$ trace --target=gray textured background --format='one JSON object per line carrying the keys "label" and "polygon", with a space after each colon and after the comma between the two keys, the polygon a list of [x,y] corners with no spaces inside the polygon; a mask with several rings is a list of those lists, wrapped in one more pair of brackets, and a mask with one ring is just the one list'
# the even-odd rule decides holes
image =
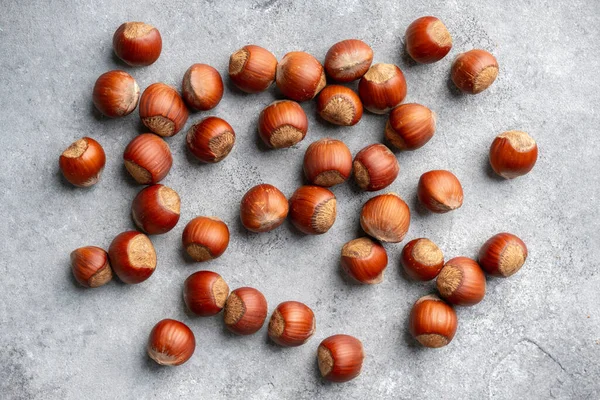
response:
{"label": "gray textured background", "polygon": [[[521,398],[600,399],[600,354],[599,193],[599,53],[600,6],[597,1],[554,2],[550,1],[442,1],[430,6],[424,1],[315,1],[309,6],[275,0],[167,2],[103,0],[84,6],[71,1],[34,2],[2,0],[0,6],[0,215],[0,272],[0,397],[29,399],[138,398],[272,399],[287,398],[416,398],[510,399]],[[111,40],[114,30],[126,20],[143,20],[159,27],[164,43],[161,58],[150,67],[129,70],[143,88],[158,80],[178,86],[186,68],[197,61],[211,64],[225,74],[230,53],[248,42],[262,45],[281,57],[290,50],[307,50],[321,59],[335,41],[358,36],[374,47],[375,61],[397,63],[405,73],[409,87],[407,100],[423,103],[439,113],[438,133],[426,147],[413,153],[398,154],[402,172],[391,188],[406,198],[414,214],[408,238],[427,236],[439,244],[447,257],[474,256],[487,237],[504,230],[520,235],[529,246],[530,256],[523,270],[508,280],[490,279],[486,299],[475,307],[458,309],[459,329],[452,344],[440,350],[422,349],[407,335],[407,319],[412,302],[433,290],[433,283],[411,283],[400,273],[398,258],[402,245],[386,245],[391,259],[384,283],[370,288],[349,283],[338,269],[340,245],[359,234],[359,209],[372,194],[358,193],[348,183],[335,188],[340,214],[331,232],[319,237],[302,237],[288,223],[271,233],[247,234],[238,221],[238,203],[247,189],[261,182],[273,183],[289,196],[302,181],[301,162],[305,147],[318,138],[330,136],[344,140],[353,152],[383,138],[384,117],[367,114],[354,128],[334,128],[315,118],[315,103],[303,103],[311,122],[307,139],[290,150],[266,151],[257,142],[256,123],[260,110],[278,96],[275,88],[258,95],[243,95],[228,84],[223,102],[211,112],[192,115],[187,126],[207,114],[227,118],[238,134],[233,153],[219,165],[199,165],[185,152],[183,132],[168,140],[174,154],[174,166],[164,183],[178,190],[183,201],[180,224],[168,234],[152,238],[158,253],[158,269],[147,282],[129,287],[116,281],[94,291],[77,287],[69,269],[69,252],[83,245],[108,246],[115,234],[134,227],[129,215],[130,203],[139,188],[125,172],[121,155],[126,144],[143,129],[136,113],[117,121],[100,118],[93,108],[90,94],[96,77],[107,70],[125,67],[112,56]],[[251,337],[236,337],[224,331],[221,317],[202,319],[186,315],[181,294],[183,279],[202,267],[220,272],[232,288],[251,285],[265,293],[271,311],[281,300],[300,300],[312,307],[318,319],[315,337],[301,348],[283,349],[268,342],[265,328]],[[507,129],[527,130],[538,142],[541,156],[529,176],[511,181],[494,179],[487,164],[487,151],[494,136]],[[321,339],[336,333],[349,333],[363,340],[367,355],[360,378],[337,386],[320,382],[314,356]],[[429,14],[442,18],[454,37],[454,47],[446,59],[431,66],[414,66],[401,52],[404,30],[414,18]],[[145,341],[152,325],[166,316],[182,320],[194,330],[198,345],[192,360],[178,368],[160,368],[145,356]],[[217,215],[228,223],[232,232],[231,246],[219,260],[204,264],[189,263],[183,257],[179,237],[186,222],[196,215]],[[75,189],[62,179],[57,166],[58,154],[73,141],[86,134],[97,139],[107,151],[107,165],[101,182],[90,190]],[[502,72],[489,91],[474,97],[458,95],[447,82],[451,61],[459,52],[476,47],[488,49],[498,57]],[[465,206],[447,216],[424,213],[414,201],[419,174],[438,167],[454,171],[465,187]]]}

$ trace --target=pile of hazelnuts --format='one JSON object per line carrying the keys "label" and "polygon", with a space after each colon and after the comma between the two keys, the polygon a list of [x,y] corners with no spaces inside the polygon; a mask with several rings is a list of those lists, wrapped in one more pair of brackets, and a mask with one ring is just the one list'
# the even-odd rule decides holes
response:
{"label": "pile of hazelnuts", "polygon": [[[401,104],[408,91],[403,73],[395,64],[372,64],[373,51],[366,43],[352,38],[334,44],[327,53],[324,65],[307,52],[289,52],[279,62],[269,50],[249,44],[230,55],[229,78],[243,92],[254,93],[266,90],[274,82],[287,100],[273,102],[260,113],[257,132],[267,146],[275,149],[292,147],[305,138],[308,130],[308,118],[299,103],[316,97],[319,116],[333,124],[349,126],[359,123],[364,109],[376,114],[390,113],[385,129],[386,142],[399,150],[414,150],[426,145],[436,130],[436,114],[421,104]],[[91,245],[71,252],[72,270],[77,281],[85,287],[98,287],[111,280],[114,272],[124,283],[137,284],[149,278],[155,272],[157,257],[149,236],[169,232],[179,222],[180,198],[176,191],[158,183],[168,174],[173,162],[169,146],[163,138],[175,135],[185,126],[190,110],[211,110],[221,101],[224,89],[220,73],[208,64],[193,64],[184,74],[181,93],[164,83],[152,83],[142,94],[134,78],[124,71],[109,71],[98,78],[93,89],[93,102],[101,113],[111,118],[129,115],[138,105],[141,121],[152,133],[139,134],[126,147],[123,154],[125,167],[136,181],[145,186],[132,201],[132,217],[139,230],[117,234],[107,251]],[[307,146],[303,164],[308,185],[298,188],[289,200],[274,185],[262,184],[251,188],[241,199],[240,216],[243,226],[251,232],[268,232],[280,226],[287,217],[304,234],[324,234],[336,222],[336,196],[327,188],[345,182],[353,173],[357,186],[366,191],[379,191],[389,186],[400,173],[397,158],[384,143],[370,144],[353,156],[341,140],[321,139]],[[480,250],[478,261],[462,256],[445,262],[441,249],[429,239],[417,238],[404,245],[400,260],[408,276],[416,280],[437,280],[438,295],[422,296],[411,309],[409,329],[416,340],[426,347],[443,347],[452,340],[457,328],[457,317],[452,305],[468,306],[482,301],[487,286],[484,273],[505,278],[519,271],[528,256],[524,242],[510,233],[499,233],[487,241]],[[355,281],[373,285],[382,281],[389,257],[380,242],[402,242],[410,226],[410,209],[404,200],[393,192],[370,198],[361,209],[360,224],[368,236],[351,240],[341,249],[341,266]],[[228,329],[240,335],[254,334],[264,325],[268,310],[266,298],[256,288],[242,287],[232,291],[219,273],[203,270],[189,275],[183,286],[185,304],[194,315],[212,316],[224,309],[224,322]],[[510,130],[494,138],[490,151],[490,163],[496,173],[509,180],[531,171],[537,158],[537,144],[527,133]],[[361,341],[349,335],[333,335],[318,345],[318,364],[323,378],[339,382],[351,380],[361,372],[364,353]],[[163,43],[157,28],[139,21],[121,24],[113,36],[114,53],[130,66],[147,66],[158,60]],[[211,115],[192,125],[185,138],[189,151],[202,162],[217,163],[227,157],[235,143],[235,131],[225,120]],[[181,322],[165,318],[152,329],[147,347],[148,355],[161,365],[179,365],[189,360],[195,349],[195,338],[190,328]],[[182,235],[183,246],[193,261],[204,262],[221,256],[228,247],[230,234],[227,224],[217,217],[199,216],[187,223]],[[315,332],[315,315],[307,305],[293,300],[278,304],[269,321],[268,336],[282,347],[303,345]],[[449,31],[438,18],[427,16],[415,20],[406,31],[406,52],[418,63],[432,63],[443,59],[453,46]],[[76,186],[87,187],[97,183],[105,163],[105,154],[99,142],[86,136],[70,145],[61,155],[59,165],[66,179]],[[451,79],[463,93],[477,94],[489,87],[498,75],[498,63],[492,54],[478,48],[459,55],[451,66]],[[418,199],[430,212],[445,213],[461,207],[464,193],[459,179],[449,171],[435,170],[424,173],[418,181]],[[345,83],[358,80],[358,94],[347,86],[327,84],[327,76],[333,81]]]}

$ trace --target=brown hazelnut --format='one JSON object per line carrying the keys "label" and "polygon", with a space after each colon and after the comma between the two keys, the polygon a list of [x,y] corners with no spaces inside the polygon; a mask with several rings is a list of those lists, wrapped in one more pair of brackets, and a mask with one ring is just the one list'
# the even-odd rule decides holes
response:
{"label": "brown hazelnut", "polygon": [[320,116],[327,121],[336,125],[349,126],[357,124],[362,117],[363,111],[363,107],[359,97],[353,90],[341,85],[329,85],[324,88],[318,96],[317,103],[317,111]]}

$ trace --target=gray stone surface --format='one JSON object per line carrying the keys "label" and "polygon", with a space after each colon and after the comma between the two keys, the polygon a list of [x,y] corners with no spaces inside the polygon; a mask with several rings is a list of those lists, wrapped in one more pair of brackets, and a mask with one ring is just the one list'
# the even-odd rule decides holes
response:
{"label": "gray stone surface", "polygon": [[[600,218],[599,137],[600,7],[598,1],[442,1],[433,6],[421,1],[315,1],[308,5],[277,0],[168,2],[103,0],[94,2],[3,0],[0,5],[0,211],[3,220],[0,226],[0,399],[33,399],[136,398],[270,399],[291,398],[600,399],[600,275],[598,271]],[[228,83],[224,99],[214,111],[192,115],[187,125],[212,113],[227,119],[239,135],[233,153],[218,166],[193,163],[184,146],[184,132],[168,140],[174,154],[174,166],[164,183],[178,190],[183,200],[181,223],[169,234],[152,238],[158,253],[158,270],[146,283],[129,286],[115,281],[94,291],[77,287],[69,269],[69,252],[85,244],[106,247],[117,233],[134,227],[128,212],[131,201],[139,188],[125,172],[121,157],[124,146],[143,129],[136,113],[117,121],[99,117],[91,104],[91,90],[96,77],[109,69],[126,68],[112,55],[111,36],[118,25],[127,20],[143,20],[158,26],[165,44],[159,61],[148,68],[129,69],[143,88],[158,80],[178,86],[185,70],[194,62],[206,62],[226,73],[229,54],[246,43],[261,44],[280,57],[292,50],[307,50],[322,60],[329,46],[339,40],[357,36],[373,46],[376,61],[397,63],[405,72],[409,87],[408,101],[425,103],[439,114],[438,133],[426,147],[413,153],[398,153],[402,172],[391,188],[406,198],[414,213],[408,238],[427,236],[439,244],[447,257],[473,256],[488,237],[500,231],[514,232],[527,242],[531,254],[523,270],[508,280],[489,279],[486,299],[475,307],[458,309],[459,327],[455,340],[443,350],[420,348],[407,334],[407,319],[412,302],[433,290],[433,283],[410,283],[400,272],[398,259],[402,244],[386,245],[391,259],[384,283],[370,288],[349,283],[338,268],[341,244],[359,235],[359,208],[373,194],[359,193],[348,183],[334,189],[339,201],[339,216],[331,231],[320,237],[304,237],[287,224],[268,234],[246,233],[238,219],[238,203],[247,189],[261,182],[273,183],[289,196],[302,181],[301,164],[304,151],[310,142],[328,136],[343,139],[354,153],[367,144],[382,140],[385,117],[368,114],[355,128],[335,128],[317,119],[313,101],[302,104],[310,118],[309,135],[294,149],[267,152],[257,142],[256,123],[260,110],[278,96],[275,88],[259,95],[242,95]],[[191,272],[206,268],[220,272],[232,287],[253,286],[265,293],[271,312],[279,302],[292,299],[311,305],[317,316],[317,334],[303,347],[283,350],[267,341],[265,328],[251,337],[237,337],[224,331],[221,317],[201,319],[187,316],[182,300],[182,283]],[[538,142],[541,155],[531,175],[511,181],[494,179],[487,164],[487,150],[494,136],[507,129],[526,129]],[[361,377],[345,385],[323,384],[319,378],[314,355],[320,340],[334,333],[349,333],[363,340],[367,355]],[[415,66],[401,54],[404,30],[413,19],[428,13],[444,19],[454,37],[454,46],[448,58],[431,66]],[[153,324],[166,316],[182,320],[194,330],[198,345],[192,360],[178,368],[160,368],[145,356],[145,341]],[[204,264],[191,263],[183,258],[179,237],[186,222],[196,215],[217,215],[228,223],[232,232],[231,246],[219,260]],[[58,156],[72,141],[87,134],[103,144],[108,157],[103,179],[90,190],[75,189],[62,179],[57,167]],[[475,47],[487,48],[498,57],[502,73],[489,91],[475,97],[458,95],[447,82],[451,60],[460,52]],[[466,198],[462,209],[444,216],[422,212],[415,202],[416,183],[421,173],[436,168],[452,169],[462,181]]]}

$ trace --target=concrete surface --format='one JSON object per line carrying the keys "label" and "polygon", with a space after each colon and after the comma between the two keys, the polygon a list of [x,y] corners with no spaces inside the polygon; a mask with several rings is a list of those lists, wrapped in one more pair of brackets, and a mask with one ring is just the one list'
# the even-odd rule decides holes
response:
{"label": "concrete surface", "polygon": [[[381,398],[424,399],[600,399],[600,275],[598,271],[600,178],[599,53],[600,7],[598,1],[442,1],[433,6],[421,1],[314,1],[310,6],[282,1],[159,1],[33,2],[2,0],[0,16],[0,181],[1,187],[0,398],[5,399],[284,399],[358,399]],[[178,85],[189,64],[207,62],[226,74],[229,54],[246,43],[260,44],[281,57],[290,50],[307,50],[322,60],[330,44],[349,37],[359,37],[374,47],[376,61],[397,63],[405,72],[409,87],[408,101],[424,102],[439,114],[438,133],[426,147],[413,153],[398,153],[402,172],[391,188],[406,198],[414,213],[408,238],[427,236],[439,244],[447,257],[473,256],[488,237],[500,231],[514,232],[527,242],[531,254],[523,270],[508,280],[490,279],[486,299],[475,307],[458,309],[459,329],[453,343],[440,350],[422,349],[407,335],[407,319],[412,302],[433,290],[433,283],[410,283],[399,270],[398,259],[402,245],[386,245],[391,259],[384,283],[370,288],[349,283],[338,269],[341,244],[359,235],[359,209],[372,194],[359,193],[348,183],[334,189],[339,201],[339,217],[330,232],[320,237],[304,237],[287,224],[268,234],[249,234],[238,223],[238,203],[247,189],[261,182],[273,183],[289,196],[302,181],[301,164],[305,148],[315,139],[331,136],[344,140],[353,152],[382,139],[385,117],[368,115],[354,128],[335,128],[315,118],[314,101],[302,104],[311,119],[308,138],[293,149],[267,152],[257,142],[256,123],[260,110],[278,96],[275,88],[258,95],[243,95],[228,84],[224,100],[214,111],[192,115],[187,125],[212,113],[227,119],[239,134],[233,153],[219,165],[198,165],[185,153],[184,132],[168,140],[174,154],[174,166],[164,183],[176,189],[183,199],[181,223],[169,234],[152,238],[160,260],[156,273],[143,284],[128,286],[115,281],[96,290],[78,288],[69,269],[69,252],[83,245],[108,246],[115,234],[134,227],[129,215],[130,202],[140,188],[126,175],[121,158],[123,148],[142,129],[137,113],[114,121],[97,116],[90,99],[94,80],[107,69],[127,68],[143,87],[157,81]],[[186,315],[181,294],[183,281],[191,272],[205,268],[220,272],[233,288],[247,285],[259,288],[268,298],[270,311],[280,302],[293,299],[311,305],[318,319],[315,337],[298,349],[281,349],[266,340],[266,326],[255,336],[237,337],[224,331],[221,317],[201,319]],[[510,182],[494,179],[487,164],[487,150],[495,134],[511,129],[527,130],[538,141],[541,157],[530,175]],[[314,354],[321,339],[336,333],[349,333],[363,340],[367,355],[361,377],[345,385],[323,384],[319,378]],[[403,32],[414,18],[429,14],[441,17],[453,34],[455,46],[445,60],[431,66],[415,66],[401,54]],[[112,54],[111,40],[114,30],[125,20],[143,20],[158,26],[164,38],[163,54],[154,66],[135,69],[125,67]],[[182,320],[195,331],[198,347],[191,361],[178,368],[159,368],[144,353],[150,327],[166,316]],[[179,237],[186,222],[196,215],[218,215],[231,226],[232,243],[220,260],[194,265],[183,258]],[[103,178],[91,191],[74,188],[62,179],[57,168],[58,155],[73,141],[88,134],[104,145],[108,159]],[[498,81],[487,92],[474,97],[458,95],[447,81],[451,61],[459,52],[477,46],[495,53],[502,67]],[[466,200],[461,210],[445,215],[430,215],[415,203],[416,182],[424,171],[438,168],[452,169],[462,181]]]}

